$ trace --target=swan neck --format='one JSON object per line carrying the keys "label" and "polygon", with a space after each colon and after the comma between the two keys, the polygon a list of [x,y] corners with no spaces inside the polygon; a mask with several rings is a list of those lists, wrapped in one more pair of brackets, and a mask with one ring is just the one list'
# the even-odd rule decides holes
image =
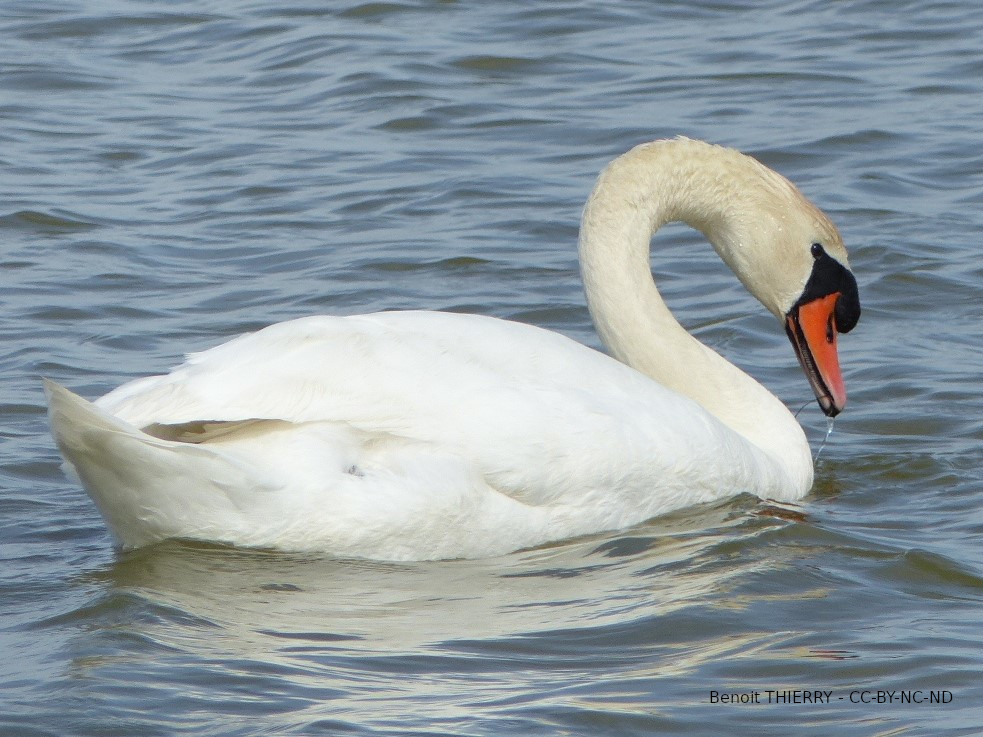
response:
{"label": "swan neck", "polygon": [[[668,350],[699,351],[699,344],[676,320],[662,298],[651,275],[650,252],[653,236],[666,224],[680,221],[703,233],[725,261],[734,268],[735,260],[731,257],[734,227],[728,212],[724,178],[698,156],[682,156],[679,150],[683,140],[641,145],[613,162],[602,174],[584,210],[580,236],[580,262],[588,307],[599,334],[609,351],[620,360],[670,386],[691,394],[666,375],[664,353]],[[703,153],[701,143],[694,153]]]}
{"label": "swan neck", "polygon": [[742,234],[740,180],[720,168],[719,148],[680,140],[639,146],[610,165],[602,174],[583,212],[580,242],[580,258],[587,303],[598,333],[612,355],[663,385],[694,400],[730,428],[771,455],[787,456],[791,447],[799,467],[809,466],[807,483],[811,485],[812,463],[804,433],[786,407],[759,383],[688,333],[676,320],[662,298],[652,277],[649,247],[657,230],[669,222],[683,222],[704,234],[724,261],[741,277],[741,244],[747,235]]}

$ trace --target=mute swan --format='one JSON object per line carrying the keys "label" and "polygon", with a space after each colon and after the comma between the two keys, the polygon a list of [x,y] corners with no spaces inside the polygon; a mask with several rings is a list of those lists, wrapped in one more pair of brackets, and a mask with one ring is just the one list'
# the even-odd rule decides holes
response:
{"label": "mute swan", "polygon": [[579,248],[586,299],[597,329],[613,358],[544,329],[483,316],[418,311],[298,319],[274,325],[195,355],[167,375],[134,380],[92,403],[46,381],[53,434],[61,452],[125,549],[174,537],[390,560],[489,556],[568,537],[628,526],[678,508],[746,492],[778,500],[799,500],[813,485],[812,459],[804,433],[786,407],[760,384],[687,333],[666,308],[650,276],[649,249],[652,233],[669,221],[682,221],[702,232],[751,293],[782,322],[824,413],[835,416],[847,401],[836,352],[837,333],[850,331],[860,316],[858,292],[841,238],[831,221],[783,177],[738,151],[682,138],[642,144],[612,162],[601,175],[583,213]]}

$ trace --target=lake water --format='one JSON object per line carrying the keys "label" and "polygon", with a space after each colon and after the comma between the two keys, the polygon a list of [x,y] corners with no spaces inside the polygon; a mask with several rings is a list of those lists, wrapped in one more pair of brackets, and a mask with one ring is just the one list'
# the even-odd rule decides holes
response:
{"label": "lake water", "polygon": [[[481,2],[28,2],[8,0],[0,13],[0,648],[0,734],[31,735],[954,735],[983,735],[983,287],[983,5],[977,2]],[[838,222],[850,249],[865,312],[857,329],[839,343],[850,400],[819,460],[814,492],[800,504],[781,508],[749,497],[689,510],[630,529],[487,560],[383,564],[175,543],[121,555],[85,493],[64,478],[47,427],[39,376],[48,376],[91,398],[247,330],[301,315],[415,307],[470,311],[536,323],[597,346],[581,292],[574,248],[581,206],[603,164],[638,142],[681,133],[742,148],[791,178]],[[827,428],[783,333],[694,234],[676,227],[657,239],[653,270],[682,322],[794,406],[817,448]],[[788,690],[831,691],[829,704],[778,701]],[[713,691],[738,695],[761,703],[715,704]]]}

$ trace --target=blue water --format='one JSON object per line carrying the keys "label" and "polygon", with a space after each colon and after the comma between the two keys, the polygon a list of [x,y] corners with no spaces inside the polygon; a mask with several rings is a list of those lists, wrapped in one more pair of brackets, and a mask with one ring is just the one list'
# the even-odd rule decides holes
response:
{"label": "blue water", "polygon": [[[11,735],[627,735],[973,735],[983,733],[983,547],[983,399],[983,261],[983,7],[974,2],[619,3],[391,2],[334,4],[197,2],[107,2],[6,3],[0,14],[0,389],[0,732]],[[747,497],[658,519],[636,528],[488,560],[394,565],[173,543],[121,555],[82,489],[64,478],[47,427],[39,376],[48,376],[90,397],[261,325],[307,314],[419,308],[471,311],[531,322],[598,346],[581,294],[575,248],[579,211],[602,165],[636,143],[679,133],[742,148],[792,179],[838,222],[860,284],[864,317],[839,346],[851,402],[822,452],[814,492],[799,505],[780,507]],[[660,286],[683,323],[798,409],[812,395],[779,328],[692,233],[677,227],[658,238],[652,263]],[[719,704],[710,695],[788,690],[832,690],[832,703]],[[812,402],[799,416],[818,449],[827,428]],[[877,703],[890,691],[948,703]]]}

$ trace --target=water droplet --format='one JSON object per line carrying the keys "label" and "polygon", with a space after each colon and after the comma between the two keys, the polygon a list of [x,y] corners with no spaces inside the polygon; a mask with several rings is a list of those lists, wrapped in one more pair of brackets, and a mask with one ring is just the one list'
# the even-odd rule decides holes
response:
{"label": "water droplet", "polygon": [[820,456],[834,429],[835,418],[826,416],[827,427],[827,431],[814,458],[814,463],[818,462]]}

